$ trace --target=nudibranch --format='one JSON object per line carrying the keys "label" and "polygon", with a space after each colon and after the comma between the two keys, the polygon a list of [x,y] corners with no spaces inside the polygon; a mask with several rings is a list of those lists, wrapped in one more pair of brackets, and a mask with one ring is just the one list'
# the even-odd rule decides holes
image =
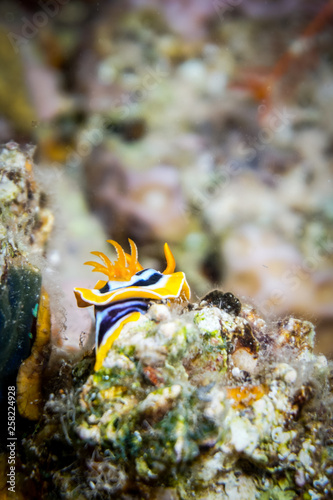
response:
{"label": "nudibranch", "polygon": [[117,251],[117,260],[113,262],[101,252],[90,252],[102,260],[103,264],[91,261],[84,263],[94,267],[93,272],[99,272],[104,274],[108,277],[108,281],[99,280],[93,289],[75,288],[74,291],[79,308],[94,305],[95,309],[96,328],[95,339],[96,356],[95,371],[100,369],[107,354],[126,323],[137,321],[143,315],[147,312],[151,301],[161,301],[190,300],[190,291],[184,272],[174,272],[176,265],[173,255],[167,243],[163,246],[167,264],[166,268],[162,273],[150,268],[144,269],[138,261],[137,247],[133,241],[129,239],[131,254],[126,253],[118,243],[112,240],[107,240]]}

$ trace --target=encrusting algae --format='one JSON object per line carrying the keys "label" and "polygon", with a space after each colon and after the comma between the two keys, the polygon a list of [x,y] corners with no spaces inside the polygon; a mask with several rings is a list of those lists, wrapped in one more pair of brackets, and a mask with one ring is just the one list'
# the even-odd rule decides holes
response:
{"label": "encrusting algae", "polygon": [[[325,357],[313,354],[315,332],[311,323],[290,317],[276,325],[268,325],[253,307],[243,304],[230,293],[213,291],[200,302],[192,304],[177,301],[180,296],[185,300],[189,293],[184,275],[170,295],[161,293],[161,280],[164,285],[174,274],[174,265],[167,266],[168,274],[163,274],[153,270],[134,269],[125,280],[123,275],[114,276],[119,263],[111,264],[103,257],[109,270],[110,281],[98,285],[93,292],[102,303],[107,295],[106,309],[111,305],[111,320],[118,293],[126,315],[128,301],[145,300],[146,308],[136,319],[122,324],[121,330],[94,371],[88,356],[73,367],[73,388],[51,396],[46,405],[40,432],[25,440],[31,475],[62,498],[155,499],[161,498],[185,500],[194,499],[323,499],[328,498],[332,489],[333,464],[332,429],[330,423],[332,408],[331,368]],[[126,268],[137,251],[131,241],[132,255],[124,254],[113,241]],[[152,293],[155,285],[150,281],[155,272],[161,298],[150,297],[140,292]],[[45,458],[52,456],[45,471]],[[97,315],[97,330],[102,327]],[[80,290],[81,298],[89,291]],[[107,328],[101,329],[108,336]]]}

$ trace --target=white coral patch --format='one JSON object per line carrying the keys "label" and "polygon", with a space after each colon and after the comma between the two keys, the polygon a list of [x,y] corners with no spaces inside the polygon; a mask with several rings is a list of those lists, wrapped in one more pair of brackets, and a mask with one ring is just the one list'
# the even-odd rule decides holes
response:
{"label": "white coral patch", "polygon": [[221,331],[221,311],[215,307],[210,307],[212,308],[207,308],[195,314],[195,322],[198,326],[201,333],[205,334],[216,335]]}
{"label": "white coral patch", "polygon": [[256,427],[251,424],[248,420],[243,419],[239,417],[235,417],[237,418],[233,418],[230,424],[231,436],[231,443],[234,447],[237,452],[244,452],[249,455],[251,455],[255,449],[258,443],[259,435]]}

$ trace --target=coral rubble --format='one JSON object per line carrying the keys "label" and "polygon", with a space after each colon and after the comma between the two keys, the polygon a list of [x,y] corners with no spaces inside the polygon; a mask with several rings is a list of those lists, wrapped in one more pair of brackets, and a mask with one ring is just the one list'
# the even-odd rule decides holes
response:
{"label": "coral rubble", "polygon": [[[61,498],[169,499],[256,499],[329,498],[333,482],[332,430],[329,424],[332,408],[331,369],[325,357],[313,354],[315,332],[312,324],[292,317],[275,324],[267,324],[253,307],[243,304],[231,294],[214,291],[197,304],[192,304],[184,311],[180,307],[154,304],[138,322],[127,324],[109,352],[101,369],[94,373],[87,356],[73,368],[74,388],[70,391],[52,395],[45,408],[44,423],[39,433],[25,441],[31,474],[45,485],[46,477]],[[47,456],[47,465],[42,465]]]}

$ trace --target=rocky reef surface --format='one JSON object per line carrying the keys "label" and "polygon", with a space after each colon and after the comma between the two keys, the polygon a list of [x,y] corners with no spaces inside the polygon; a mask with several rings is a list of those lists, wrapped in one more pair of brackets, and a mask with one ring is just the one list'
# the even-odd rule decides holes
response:
{"label": "rocky reef surface", "polygon": [[[51,326],[49,300],[42,274],[47,243],[53,226],[54,215],[48,205],[48,196],[35,180],[32,157],[34,149],[30,147],[22,148],[14,142],[10,142],[0,147],[0,348],[0,499],[14,498],[17,500],[27,498],[27,480],[20,457],[21,437],[34,429],[35,423],[42,416],[44,403],[44,383],[43,378],[50,353]],[[19,491],[15,490],[15,480],[19,481]]]}
{"label": "rocky reef surface", "polygon": [[[46,196],[34,180],[31,151],[24,152],[14,143],[8,143],[1,151],[1,178],[0,182],[1,226],[0,363],[2,410],[6,414],[5,398],[8,385],[17,387],[16,499],[80,499],[92,498],[125,500],[252,499],[300,499],[309,500],[330,498],[333,483],[332,368],[325,356],[314,354],[315,330],[310,322],[290,316],[278,322],[272,322],[232,294],[214,290],[197,303],[187,305],[155,303],[139,321],[127,324],[105,359],[101,369],[94,371],[94,353],[82,352],[81,359],[67,357],[45,372],[50,346],[50,317],[47,293],[42,286],[43,257],[53,221],[52,211],[48,207]],[[4,451],[0,456],[0,498],[10,498],[6,487],[7,455]]]}
{"label": "rocky reef surface", "polygon": [[[1,247],[0,256],[0,393],[1,410],[0,414],[1,422],[7,418],[7,408],[5,402],[9,386],[18,388],[16,402],[20,415],[31,420],[37,420],[42,410],[42,389],[41,374],[45,366],[50,338],[50,324],[49,301],[46,291],[42,286],[42,258],[45,252],[47,241],[52,229],[54,217],[47,203],[47,196],[37,183],[34,177],[32,156],[34,148],[26,148],[25,151],[14,142],[10,142],[0,148],[0,243]],[[4,432],[0,440],[6,439]]]}
{"label": "rocky reef surface", "polygon": [[127,324],[105,359],[101,369],[93,373],[93,356],[86,356],[72,368],[72,379],[48,400],[38,432],[24,440],[25,468],[28,475],[48,493],[53,490],[56,498],[168,499],[172,500],[205,499],[328,499],[333,483],[333,438],[330,420],[332,413],[332,369],[324,356],[313,354],[315,332],[312,323],[291,317],[277,323],[267,323],[253,307],[242,303],[231,294],[213,291],[199,303],[189,304],[185,310],[179,305],[154,304],[138,322]]}
{"label": "rocky reef surface", "polygon": [[25,151],[15,142],[9,142],[0,148],[0,167],[1,171],[0,188],[0,198],[1,218],[0,222],[1,260],[2,267],[6,258],[20,256],[26,259],[44,255],[46,244],[53,226],[54,217],[47,203],[47,195],[40,187],[34,178],[33,165],[33,159],[34,147],[27,147]]}

